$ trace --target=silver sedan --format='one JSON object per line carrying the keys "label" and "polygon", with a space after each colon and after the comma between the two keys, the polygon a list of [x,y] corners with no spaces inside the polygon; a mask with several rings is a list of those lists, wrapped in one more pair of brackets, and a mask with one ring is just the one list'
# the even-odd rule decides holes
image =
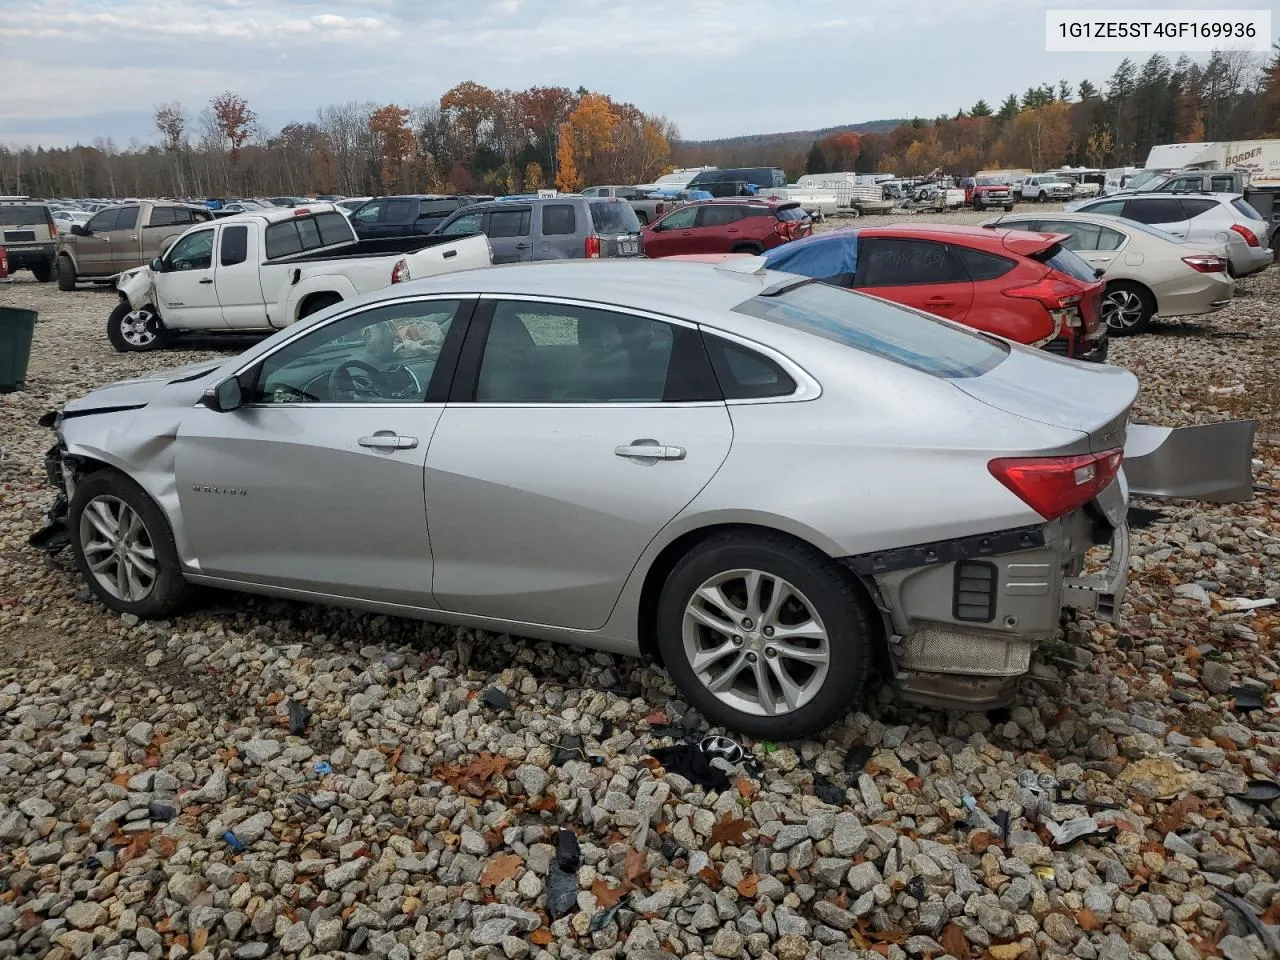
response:
{"label": "silver sedan", "polygon": [[[234,358],[107,386],[48,418],[58,438],[46,465],[62,493],[42,542],[69,542],[85,579],[107,607],[147,618],[173,615],[198,584],[329,603],[658,658],[693,705],[716,723],[760,738],[795,738],[824,728],[857,702],[874,662],[908,699],[965,709],[1008,702],[1037,642],[1056,635],[1064,607],[1111,618],[1122,598],[1127,560],[1126,489],[1120,461],[1137,380],[1118,368],[1061,360],[870,297],[767,270],[754,258],[730,264],[580,261],[469,271],[398,286],[310,317]],[[1086,549],[1110,543],[1112,561],[1100,574],[1081,575]]]}

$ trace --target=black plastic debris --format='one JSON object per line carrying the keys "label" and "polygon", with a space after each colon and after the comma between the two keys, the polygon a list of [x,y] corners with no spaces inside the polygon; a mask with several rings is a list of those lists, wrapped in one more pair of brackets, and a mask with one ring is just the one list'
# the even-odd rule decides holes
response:
{"label": "black plastic debris", "polygon": [[581,864],[581,855],[579,843],[573,831],[562,828],[557,832],[556,841],[556,863],[564,870],[568,872],[576,872]]}
{"label": "black plastic debris", "polygon": [[176,805],[170,802],[155,800],[148,802],[148,815],[150,820],[157,822],[167,822],[173,820],[176,816],[178,811]]}
{"label": "black plastic debris", "polygon": [[553,749],[551,762],[557,765],[562,764],[570,760],[586,758],[583,737],[567,733],[562,735],[558,744]]}
{"label": "black plastic debris", "polygon": [[311,716],[311,711],[303,704],[291,698],[288,703],[288,719],[290,734],[301,737],[305,732]]}
{"label": "black plastic debris", "polygon": [[1272,956],[1280,955],[1280,937],[1276,933],[1274,927],[1263,924],[1256,910],[1251,904],[1236,897],[1219,890],[1215,890],[1213,895],[1222,905],[1231,907],[1244,923],[1249,932],[1256,934]]}
{"label": "black plastic debris", "polygon": [[651,748],[649,752],[667,770],[680,775],[704,788],[721,792],[729,788],[729,779],[723,771],[711,765],[712,757],[702,751],[697,744],[682,743],[667,747]]}
{"label": "black plastic debris", "polygon": [[920,901],[924,901],[926,897],[926,888],[923,878],[919,876],[915,876],[907,883],[906,888],[909,895]]}
{"label": "black plastic debris", "polygon": [[614,906],[593,916],[589,926],[589,932],[594,933],[607,927],[614,919],[617,914],[630,900],[630,894],[624,894]]}
{"label": "black plastic debris", "polygon": [[1168,514],[1164,511],[1131,505],[1128,510],[1127,517],[1130,529],[1140,529],[1148,527],[1155,523],[1168,518]]}
{"label": "black plastic debris", "polygon": [[814,772],[814,794],[825,803],[839,806],[844,804],[846,799],[846,790],[833,782],[821,772]]}
{"label": "black plastic debris", "polygon": [[579,890],[576,874],[564,871],[556,861],[549,866],[546,886],[547,910],[553,920],[565,915],[576,909]]}
{"label": "black plastic debris", "polygon": [[499,710],[511,709],[512,704],[508,696],[501,690],[495,687],[492,687],[485,690],[480,699],[482,704],[492,709]]}
{"label": "black plastic debris", "polygon": [[1249,783],[1244,791],[1231,795],[1236,798],[1250,804],[1268,804],[1280,798],[1280,785],[1272,781],[1262,780],[1254,780]]}
{"label": "black plastic debris", "polygon": [[670,863],[687,855],[687,850],[676,841],[669,834],[662,837],[660,845],[660,851],[663,857]]}
{"label": "black plastic debris", "polygon": [[843,768],[846,774],[856,776],[862,773],[867,763],[874,754],[874,749],[862,743],[849,748],[845,757]]}
{"label": "black plastic debris", "polygon": [[613,736],[614,732],[614,725],[612,721],[608,719],[604,719],[601,724],[601,730],[598,738],[602,741],[607,740]]}
{"label": "black plastic debris", "polygon": [[1264,706],[1263,691],[1256,686],[1246,685],[1231,688],[1227,693],[1233,698],[1236,711],[1247,712],[1262,709]]}

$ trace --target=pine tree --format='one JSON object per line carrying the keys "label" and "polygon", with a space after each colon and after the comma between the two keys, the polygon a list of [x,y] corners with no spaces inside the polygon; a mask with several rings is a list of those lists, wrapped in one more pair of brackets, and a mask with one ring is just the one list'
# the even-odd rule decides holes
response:
{"label": "pine tree", "polygon": [[984,99],[979,99],[969,111],[969,115],[974,118],[985,117],[990,117],[993,113],[991,108]]}

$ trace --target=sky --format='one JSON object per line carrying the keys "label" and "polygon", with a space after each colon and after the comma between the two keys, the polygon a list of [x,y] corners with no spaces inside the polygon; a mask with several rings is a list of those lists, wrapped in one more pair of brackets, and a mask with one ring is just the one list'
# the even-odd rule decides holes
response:
{"label": "sky", "polygon": [[[193,116],[227,88],[246,97],[269,132],[291,121],[312,120],[321,105],[351,101],[410,104],[432,101],[457,82],[470,79],[495,88],[519,89],[536,85],[586,86],[674,120],[685,140],[806,129],[887,118],[952,113],[983,98],[996,107],[1003,96],[1046,81],[1090,79],[1101,86],[1124,53],[1046,53],[1044,10],[1069,6],[1060,0],[655,0],[627,3],[602,0],[66,0],[0,0],[0,143],[62,146],[109,136],[120,146],[159,139],[152,124],[155,104],[177,100]],[[1130,9],[1203,8],[1211,3],[1127,0]],[[1261,5],[1232,0],[1232,8]]]}

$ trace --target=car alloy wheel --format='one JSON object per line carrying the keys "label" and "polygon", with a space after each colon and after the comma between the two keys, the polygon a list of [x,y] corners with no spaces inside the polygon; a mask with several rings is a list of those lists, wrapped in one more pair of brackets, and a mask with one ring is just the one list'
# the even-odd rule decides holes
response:
{"label": "car alloy wheel", "polygon": [[1101,314],[1104,321],[1111,330],[1122,333],[1130,332],[1142,323],[1145,313],[1145,306],[1141,298],[1135,291],[1121,288],[1106,292],[1101,305]]}
{"label": "car alloy wheel", "polygon": [[158,321],[154,313],[146,307],[129,312],[120,320],[120,333],[125,342],[135,349],[145,349],[155,344],[159,336]]}
{"label": "car alloy wheel", "polygon": [[156,552],[149,532],[140,514],[118,497],[103,494],[86,503],[81,515],[78,533],[82,552],[89,570],[101,588],[111,596],[127,603],[138,603],[146,599],[154,589],[157,577]]}
{"label": "car alloy wheel", "polygon": [[688,661],[696,677],[712,695],[731,709],[758,716],[776,716],[796,711],[815,697],[826,681],[831,657],[829,633],[805,594],[784,579],[756,569],[734,569],[705,580],[685,606],[682,641]]}

